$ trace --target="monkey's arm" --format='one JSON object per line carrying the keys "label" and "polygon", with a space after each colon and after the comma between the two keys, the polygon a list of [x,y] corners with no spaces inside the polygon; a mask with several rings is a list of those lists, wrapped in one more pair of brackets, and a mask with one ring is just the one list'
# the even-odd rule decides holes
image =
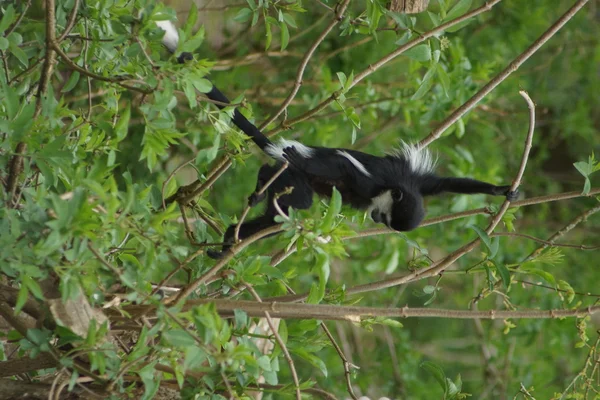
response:
{"label": "monkey's arm", "polygon": [[475,194],[480,193],[485,194],[506,196],[509,201],[513,201],[517,199],[519,194],[518,191],[511,191],[509,186],[498,186],[488,183],[468,178],[439,177],[431,175],[423,178],[423,182],[421,186],[421,193],[425,196],[438,194],[444,192],[449,192],[465,194]]}

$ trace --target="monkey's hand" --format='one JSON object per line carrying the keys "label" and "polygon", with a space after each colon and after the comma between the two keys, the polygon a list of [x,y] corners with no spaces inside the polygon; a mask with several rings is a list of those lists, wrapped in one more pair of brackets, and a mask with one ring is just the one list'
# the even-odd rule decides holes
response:
{"label": "monkey's hand", "polygon": [[508,201],[512,202],[517,200],[519,196],[519,190],[511,191],[511,186],[506,185],[508,186],[504,186],[498,187],[498,194],[504,195]]}
{"label": "monkey's hand", "polygon": [[289,162],[291,166],[295,167],[296,169],[305,170],[305,163],[307,162],[306,158],[302,156],[296,148],[292,146],[283,149],[283,157]]}

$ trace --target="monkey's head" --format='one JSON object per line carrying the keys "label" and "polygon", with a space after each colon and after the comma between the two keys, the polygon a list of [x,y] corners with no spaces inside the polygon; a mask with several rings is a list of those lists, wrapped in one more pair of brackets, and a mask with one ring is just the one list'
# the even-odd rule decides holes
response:
{"label": "monkey's head", "polygon": [[423,197],[418,193],[403,187],[399,187],[391,190],[387,190],[372,199],[371,212],[371,217],[374,222],[381,223],[397,231],[409,231],[414,229],[419,226],[424,217],[425,213],[423,202]]}

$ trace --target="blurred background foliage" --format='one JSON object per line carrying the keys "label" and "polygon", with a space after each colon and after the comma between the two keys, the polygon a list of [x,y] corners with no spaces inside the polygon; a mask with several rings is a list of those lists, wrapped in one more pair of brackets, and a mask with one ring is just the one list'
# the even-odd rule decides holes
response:
{"label": "blurred background foliage", "polygon": [[[228,116],[190,93],[205,88],[204,74],[236,104],[243,100],[245,114],[258,125],[276,112],[292,89],[303,56],[331,21],[333,0],[273,1],[167,2],[176,12],[150,0],[82,2],[76,24],[60,48],[80,66],[108,78],[131,76],[139,87],[160,87],[148,96],[91,78],[89,97],[87,79],[59,59],[41,116],[31,119],[42,63],[28,69],[44,56],[44,7],[35,0],[13,36],[0,42],[3,53],[0,164],[5,185],[17,142],[27,142],[18,207],[2,207],[0,268],[3,283],[20,289],[21,298],[41,297],[48,278],[58,277],[58,297],[73,298],[81,288],[92,304],[100,307],[119,293],[131,302],[143,302],[156,284],[198,249],[186,239],[179,209],[174,204],[163,210],[162,201],[183,185],[201,179],[221,156],[230,157],[234,165],[197,200],[197,213],[188,212],[198,241],[218,242],[222,236],[203,221],[208,220],[222,229],[238,218],[256,184],[256,173],[266,158],[229,125]],[[355,392],[375,398],[443,398],[444,389],[435,383],[440,370],[474,398],[513,399],[524,386],[535,398],[595,398],[583,378],[572,385],[593,350],[600,322],[598,318],[492,321],[417,318],[402,320],[403,327],[374,324],[327,323],[351,363],[360,367],[351,374]],[[536,135],[521,189],[524,198],[584,189],[584,178],[573,163],[587,162],[600,145],[600,10],[593,0],[517,71],[429,147],[439,155],[439,172],[508,185],[518,170],[528,125],[528,110],[518,92],[524,88],[537,104]],[[491,10],[389,62],[320,113],[277,134],[311,145],[352,148],[374,154],[390,153],[401,141],[418,142],[514,59],[571,6],[574,0],[503,0]],[[403,235],[390,234],[339,242],[342,235],[374,226],[359,212],[343,207],[331,244],[313,242],[272,269],[266,256],[285,248],[292,234],[277,236],[254,244],[229,264],[238,275],[226,275],[200,290],[198,296],[228,297],[247,278],[263,298],[286,294],[286,285],[303,294],[325,276],[318,254],[327,254],[328,287],[338,294],[321,301],[383,307],[426,307],[468,309],[474,297],[501,278],[484,263],[486,250],[483,246],[455,263],[443,276],[358,296],[343,296],[342,289],[422,268],[476,237],[469,225],[485,226],[489,216],[481,215],[428,226]],[[411,16],[386,13],[386,1],[352,1],[345,17],[322,42],[306,67],[300,90],[287,109],[288,122],[314,108],[351,78],[408,40],[446,21],[458,9],[478,8],[484,1],[432,0],[427,12]],[[178,369],[177,357],[186,358],[186,367],[206,373],[184,393],[227,396],[221,378],[227,375],[240,394],[261,375],[270,383],[292,383],[288,367],[279,349],[263,358],[245,334],[250,323],[242,315],[228,334],[214,311],[208,308],[178,316],[194,325],[205,347],[163,334],[147,357]],[[515,273],[509,289],[501,285],[478,301],[479,309],[558,309],[594,305],[599,297],[598,251],[555,247],[542,253],[532,273]],[[348,397],[342,362],[314,320],[285,322],[286,340],[300,377],[342,398]],[[515,232],[546,239],[598,201],[592,197],[522,207],[512,214]],[[178,66],[160,45],[160,34],[150,21],[178,16],[188,47],[196,56],[192,65]],[[428,200],[428,218],[501,203],[499,199],[477,196],[445,196]],[[502,237],[495,262],[512,267],[541,245],[523,238]],[[113,376],[131,356],[105,343],[83,343],[71,338],[72,343],[94,349],[107,346],[91,369]],[[560,240],[587,247],[600,244],[600,220],[595,215]],[[174,277],[173,286],[183,285],[209,269],[214,262],[202,254]],[[145,381],[145,396],[152,396],[158,373],[148,375],[147,364],[129,367]],[[75,1],[59,1],[56,13],[58,34],[64,29]],[[320,220],[329,203],[324,201],[299,214],[303,221]],[[159,314],[155,333],[182,330],[167,314]],[[91,245],[121,272],[108,270],[89,250]],[[24,7],[14,2],[15,18],[0,31],[8,29]],[[190,7],[198,7],[197,21],[189,20]],[[170,179],[175,167],[189,160],[189,164]],[[0,3],[5,18],[12,2]],[[590,174],[591,188],[597,187],[598,177]],[[46,340],[66,334],[56,330]],[[277,129],[282,118],[265,129]],[[135,389],[120,382],[129,394]],[[12,201],[3,193],[3,204]]]}

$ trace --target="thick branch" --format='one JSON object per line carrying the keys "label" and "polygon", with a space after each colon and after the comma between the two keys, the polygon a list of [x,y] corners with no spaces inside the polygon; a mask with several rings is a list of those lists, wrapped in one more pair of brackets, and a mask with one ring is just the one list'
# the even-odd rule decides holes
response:
{"label": "thick branch", "polygon": [[[187,301],[183,308],[184,311],[200,305],[214,303],[219,314],[226,316],[233,316],[236,309],[241,310],[254,317],[263,317],[265,312],[269,312],[272,318],[302,319],[341,320],[359,322],[363,319],[370,317],[407,318],[416,317],[462,319],[537,319],[580,318],[600,312],[600,305],[568,310],[561,309],[551,310],[485,310],[479,311],[427,308],[419,308],[399,307],[401,308],[348,306],[317,304],[269,302],[260,302],[245,300],[213,299],[197,299]],[[123,308],[134,316],[139,309],[147,310],[147,306],[132,305]],[[115,319],[120,319],[115,313]]]}

